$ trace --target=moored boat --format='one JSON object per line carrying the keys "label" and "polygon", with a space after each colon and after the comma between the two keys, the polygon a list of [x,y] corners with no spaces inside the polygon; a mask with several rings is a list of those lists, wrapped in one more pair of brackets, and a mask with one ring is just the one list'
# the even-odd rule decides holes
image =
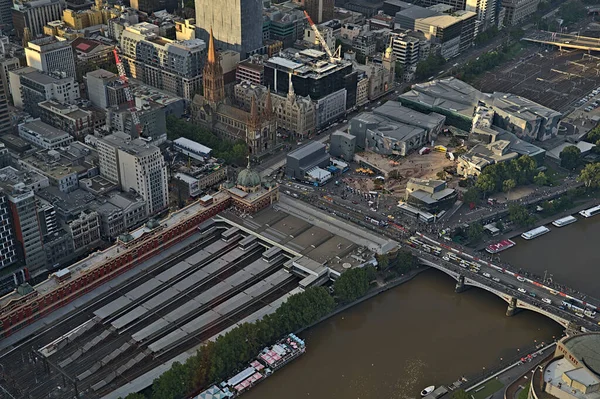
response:
{"label": "moored boat", "polygon": [[572,216],[568,216],[559,219],[552,222],[553,225],[557,227],[562,227],[575,222],[578,220],[574,217]]}
{"label": "moored boat", "polygon": [[551,230],[544,226],[541,226],[521,234],[521,237],[527,240],[529,240],[537,237],[547,233]]}
{"label": "moored boat", "polygon": [[435,390],[435,386],[432,385],[432,386],[427,387],[422,390],[421,392],[421,396],[424,397],[428,395],[434,391]]}
{"label": "moored boat", "polygon": [[501,241],[497,243],[491,244],[486,247],[486,251],[491,254],[495,254],[510,248],[517,244],[515,244],[515,242],[509,239],[506,239]]}

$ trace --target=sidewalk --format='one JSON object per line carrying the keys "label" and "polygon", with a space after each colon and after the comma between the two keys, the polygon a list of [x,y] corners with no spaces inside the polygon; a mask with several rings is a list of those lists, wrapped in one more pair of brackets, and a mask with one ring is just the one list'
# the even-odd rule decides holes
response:
{"label": "sidewalk", "polygon": [[[513,386],[518,389],[519,385],[524,385],[523,380],[525,383],[530,380],[529,372],[555,352],[553,347],[557,344],[553,343],[539,350],[542,354],[538,354],[532,361],[523,363],[519,362],[513,364],[485,380],[467,389],[468,393],[473,394],[491,380],[495,379],[502,383],[503,387],[508,387],[505,389],[501,389],[486,398],[489,399],[503,399],[505,396],[505,391],[508,391]],[[506,399],[513,399],[513,396],[507,396]],[[522,377],[527,375],[527,379]]]}

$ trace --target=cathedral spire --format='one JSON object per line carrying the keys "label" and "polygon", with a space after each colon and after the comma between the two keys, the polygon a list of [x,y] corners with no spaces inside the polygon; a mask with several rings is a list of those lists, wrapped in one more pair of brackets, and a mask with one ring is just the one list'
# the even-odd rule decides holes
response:
{"label": "cathedral spire", "polygon": [[216,50],[215,48],[214,41],[214,37],[212,27],[211,27],[210,31],[209,42],[207,58],[207,63],[211,64],[215,64],[217,60]]}
{"label": "cathedral spire", "polygon": [[224,81],[223,70],[215,46],[213,33],[211,27],[210,34],[207,61],[204,67],[203,74],[203,81],[204,97],[209,103],[216,104],[222,103],[225,99]]}
{"label": "cathedral spire", "polygon": [[295,94],[292,81],[292,75],[293,74],[289,73],[289,82],[288,86],[289,86],[288,94],[288,98],[291,99],[295,99]]}
{"label": "cathedral spire", "polygon": [[265,103],[264,115],[266,120],[270,121],[273,117],[273,108],[271,95],[270,86],[267,91]]}
{"label": "cathedral spire", "polygon": [[258,113],[258,108],[256,102],[255,96],[252,96],[251,102],[251,106],[250,115],[248,123],[248,127],[253,130],[257,130],[261,127],[261,122],[260,117]]}

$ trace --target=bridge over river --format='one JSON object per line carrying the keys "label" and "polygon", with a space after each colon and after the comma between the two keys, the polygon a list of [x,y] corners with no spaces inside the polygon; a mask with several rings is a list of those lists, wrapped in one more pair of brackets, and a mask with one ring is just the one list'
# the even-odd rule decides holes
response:
{"label": "bridge over river", "polygon": [[417,237],[413,237],[408,241],[415,250],[420,262],[425,265],[435,268],[453,277],[456,281],[456,291],[461,292],[470,287],[477,287],[493,293],[508,303],[507,316],[511,316],[523,309],[534,311],[554,320],[566,329],[567,334],[573,334],[581,332],[599,331],[600,327],[595,313],[598,308],[598,304],[583,301],[577,298],[555,290],[540,283],[498,266],[421,234],[417,232]]}

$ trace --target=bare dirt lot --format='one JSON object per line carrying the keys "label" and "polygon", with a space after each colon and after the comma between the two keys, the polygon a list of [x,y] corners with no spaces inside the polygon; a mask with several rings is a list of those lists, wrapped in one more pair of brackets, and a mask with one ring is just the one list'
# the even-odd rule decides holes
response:
{"label": "bare dirt lot", "polygon": [[588,55],[581,51],[560,51],[554,48],[531,44],[527,46],[521,53],[518,59],[486,73],[474,82],[474,86],[484,92],[508,92],[516,94],[558,111],[564,112],[568,110],[571,105],[586,95],[592,90],[600,85],[600,58]]}
{"label": "bare dirt lot", "polygon": [[[387,179],[385,188],[393,192],[398,196],[403,196],[408,180],[412,177],[426,179],[437,179],[437,173],[441,171],[446,167],[454,166],[455,163],[446,158],[446,153],[434,151],[420,156],[418,152],[414,152],[405,157],[387,157],[369,151],[358,154],[362,157],[370,164],[387,173],[393,170],[397,170],[402,178],[398,179]],[[377,174],[369,175],[356,173],[356,169],[361,167],[357,165],[353,165],[352,173],[347,177],[343,179],[344,183],[361,190],[374,190],[374,185],[373,180]],[[448,138],[444,137],[439,137],[435,145],[448,145]]]}

